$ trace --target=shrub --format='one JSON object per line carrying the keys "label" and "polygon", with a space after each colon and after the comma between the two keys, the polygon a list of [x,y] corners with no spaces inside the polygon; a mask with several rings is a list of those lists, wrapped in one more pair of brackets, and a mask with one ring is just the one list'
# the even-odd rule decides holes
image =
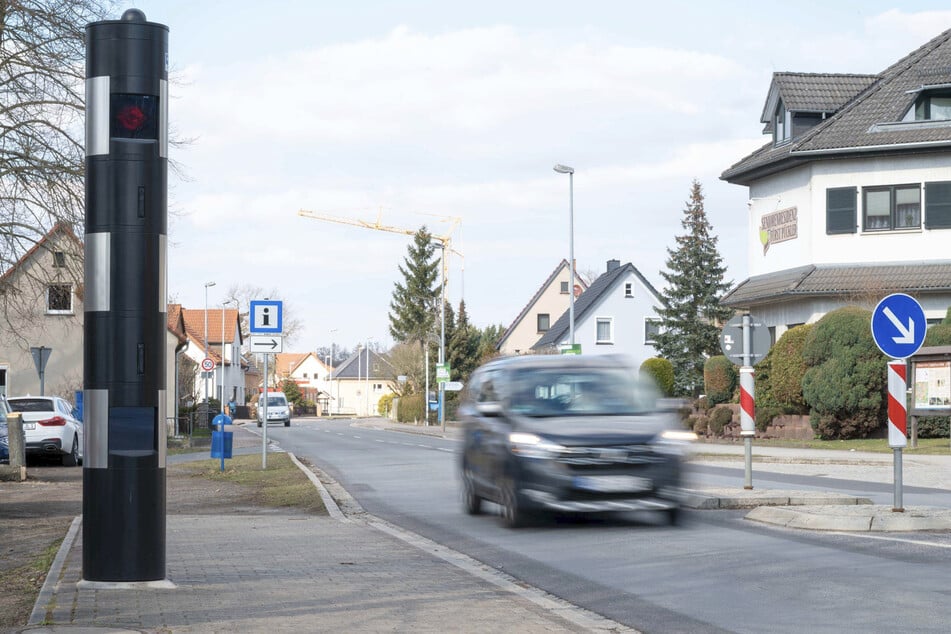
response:
{"label": "shrub", "polygon": [[709,421],[709,426],[711,435],[719,436],[723,434],[723,429],[733,421],[733,412],[731,408],[727,406],[718,406],[713,408]]}
{"label": "shrub", "polygon": [[816,323],[807,337],[803,349],[803,359],[808,368],[803,377],[802,387],[804,400],[810,408],[810,418],[814,429],[820,438],[829,439],[863,438],[874,434],[882,428],[886,419],[886,361],[874,343],[871,335],[869,311],[853,307],[844,307],[828,313]]}
{"label": "shrub", "polygon": [[917,432],[919,438],[948,438],[949,434],[949,418],[946,416],[930,416],[926,417],[918,417]]}
{"label": "shrub", "polygon": [[928,328],[923,342],[923,346],[944,346],[951,345],[951,324],[942,323],[934,325]]}
{"label": "shrub", "polygon": [[802,380],[807,368],[803,355],[803,349],[806,341],[813,328],[813,325],[800,325],[785,332],[770,351],[771,363],[769,369],[769,389],[772,399],[784,407],[784,413],[805,414],[808,410],[802,392]]}
{"label": "shrub", "polygon": [[736,388],[737,380],[737,372],[735,366],[726,356],[720,355],[707,358],[703,369],[705,395],[712,405],[730,401]]}
{"label": "shrub", "polygon": [[416,422],[424,419],[424,396],[421,394],[411,394],[403,396],[399,399],[397,416],[398,422]]}
{"label": "shrub", "polygon": [[654,357],[645,360],[640,367],[641,374],[648,376],[654,381],[663,396],[671,396],[674,385],[674,370],[673,366],[669,360],[658,357]]}
{"label": "shrub", "polygon": [[392,407],[392,403],[396,396],[394,393],[387,393],[380,398],[377,405],[378,413],[382,416],[389,416]]}
{"label": "shrub", "polygon": [[708,422],[706,417],[693,415],[686,418],[685,425],[688,429],[692,429],[697,435],[706,435],[708,432]]}
{"label": "shrub", "polygon": [[777,416],[792,412],[786,412],[783,407],[774,403],[768,403],[762,406],[757,398],[755,405],[755,429],[760,432],[765,432],[767,428]]}

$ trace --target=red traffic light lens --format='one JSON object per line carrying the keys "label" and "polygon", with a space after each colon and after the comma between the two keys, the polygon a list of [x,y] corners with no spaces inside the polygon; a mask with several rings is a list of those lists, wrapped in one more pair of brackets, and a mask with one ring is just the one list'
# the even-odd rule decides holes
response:
{"label": "red traffic light lens", "polygon": [[110,135],[114,138],[141,139],[158,139],[158,97],[151,95],[118,94],[114,92],[111,96],[111,116]]}
{"label": "red traffic light lens", "polygon": [[128,105],[117,113],[117,120],[120,126],[125,130],[134,131],[140,129],[147,118],[139,106]]}

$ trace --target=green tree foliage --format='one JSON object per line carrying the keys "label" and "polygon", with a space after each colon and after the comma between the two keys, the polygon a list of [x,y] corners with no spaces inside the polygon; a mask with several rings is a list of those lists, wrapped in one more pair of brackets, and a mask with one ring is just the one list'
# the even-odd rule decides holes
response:
{"label": "green tree foliage", "polygon": [[478,357],[479,355],[480,365],[495,357],[499,354],[496,348],[498,342],[506,328],[502,324],[488,325],[480,331],[479,336]]}
{"label": "green tree foliage", "polygon": [[668,249],[667,270],[660,272],[666,283],[666,305],[658,310],[663,330],[656,336],[656,347],[661,356],[671,361],[675,371],[674,395],[696,395],[702,385],[704,360],[719,353],[720,324],[728,320],[732,313],[731,309],[721,306],[719,299],[730,287],[730,282],[724,281],[725,268],[717,248],[718,238],[714,235],[704,209],[704,199],[700,183],[695,180],[692,184],[690,198],[683,211],[682,225],[686,234],[676,237],[676,249]]}
{"label": "green tree foliage", "polygon": [[642,375],[650,377],[664,396],[671,396],[674,386],[674,370],[672,364],[666,359],[658,357],[654,357],[645,360],[640,367],[640,371]]}
{"label": "green tree foliage", "polygon": [[712,405],[729,402],[732,398],[737,386],[738,375],[735,366],[726,356],[718,355],[708,358],[704,365],[704,393]]}
{"label": "green tree foliage", "polygon": [[830,439],[864,438],[879,432],[886,421],[886,359],[876,347],[870,330],[871,312],[855,307],[844,307],[828,313],[814,325],[804,342],[803,359],[807,367],[802,383],[804,401],[809,405],[813,427],[821,438]]}
{"label": "green tree foliage", "polygon": [[290,379],[285,379],[281,385],[281,390],[285,395],[288,401],[296,407],[303,405],[304,399],[303,395],[297,383]]}
{"label": "green tree foliage", "polygon": [[422,227],[414,236],[403,265],[398,267],[403,278],[402,282],[397,282],[391,299],[389,317],[390,322],[389,331],[394,340],[398,343],[416,342],[421,346],[423,342],[433,337],[437,330],[437,312],[441,290],[438,282],[438,260],[434,257],[435,247],[426,228]]}
{"label": "green tree foliage", "polygon": [[450,364],[452,372],[452,380],[465,382],[480,363],[479,348],[481,339],[479,330],[469,323],[464,299],[460,303],[452,334],[447,343],[447,360]]}

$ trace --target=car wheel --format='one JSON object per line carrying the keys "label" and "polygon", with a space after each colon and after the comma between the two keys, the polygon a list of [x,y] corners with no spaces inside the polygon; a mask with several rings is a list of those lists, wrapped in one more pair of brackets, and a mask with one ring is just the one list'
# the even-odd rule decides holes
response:
{"label": "car wheel", "polygon": [[667,516],[668,524],[672,526],[676,526],[680,524],[681,516],[680,509],[676,507],[665,510]]}
{"label": "car wheel", "polygon": [[517,493],[514,481],[508,479],[502,487],[501,494],[501,503],[502,521],[504,525],[510,528],[517,528],[525,526],[528,520],[528,513],[521,502]]}
{"label": "car wheel", "polygon": [[69,467],[77,465],[79,461],[78,442],[78,438],[74,436],[70,453],[62,455],[62,464]]}
{"label": "car wheel", "polygon": [[289,419],[285,421],[284,424],[285,427],[289,427],[291,423],[290,420],[291,419]]}
{"label": "car wheel", "polygon": [[258,421],[257,423],[257,427],[262,427],[262,422]]}
{"label": "car wheel", "polygon": [[475,485],[468,468],[465,468],[462,477],[462,484],[463,504],[465,512],[470,515],[477,515],[481,513],[483,500],[476,492]]}

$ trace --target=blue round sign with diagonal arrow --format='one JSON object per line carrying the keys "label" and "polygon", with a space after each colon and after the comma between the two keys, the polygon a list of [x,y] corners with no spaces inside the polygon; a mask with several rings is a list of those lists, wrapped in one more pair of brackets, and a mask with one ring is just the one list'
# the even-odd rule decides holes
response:
{"label": "blue round sign with diagonal arrow", "polygon": [[905,293],[896,293],[883,298],[873,311],[871,322],[872,334],[876,344],[885,355],[897,359],[904,359],[915,354],[924,341],[927,324],[924,312],[917,300]]}

